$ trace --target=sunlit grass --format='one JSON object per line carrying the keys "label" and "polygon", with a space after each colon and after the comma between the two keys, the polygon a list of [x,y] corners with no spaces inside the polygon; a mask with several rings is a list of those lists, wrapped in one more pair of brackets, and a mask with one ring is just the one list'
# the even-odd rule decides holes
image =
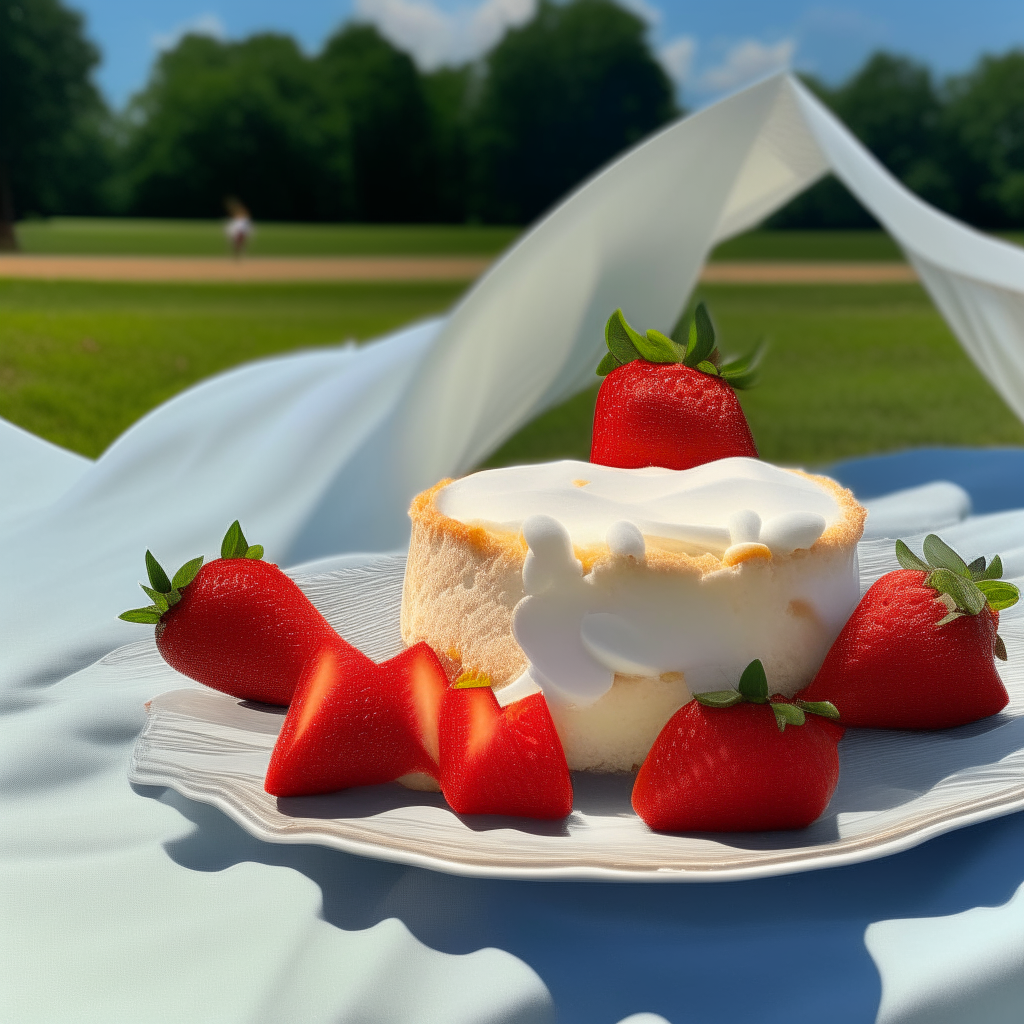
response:
{"label": "sunlit grass", "polygon": [[[768,336],[771,344],[760,386],[739,396],[763,458],[784,464],[822,466],[844,457],[930,445],[1024,445],[1024,428],[972,364],[920,286],[823,287],[707,286],[699,290],[714,316],[724,350],[737,354],[750,348],[761,335]],[[487,463],[497,465],[559,457],[588,458],[592,413],[597,391],[596,379],[592,389],[547,413],[509,440]]]}
{"label": "sunlit grass", "polygon": [[96,457],[112,440],[148,410],[197,381],[241,362],[288,350],[335,344],[350,338],[369,339],[420,317],[448,309],[463,287],[449,284],[170,285],[0,281],[0,415],[58,444]]}
{"label": "sunlit grass", "polygon": [[[473,225],[387,225],[258,223],[249,250],[252,256],[497,255],[520,234],[520,228]],[[225,255],[229,252],[222,221],[166,220],[120,218],[53,218],[45,220],[23,221],[16,226],[21,251],[31,254],[161,255]]]}
{"label": "sunlit grass", "polygon": [[[175,285],[0,281],[0,415],[61,445],[94,457],[146,411],[202,378],[247,360],[294,349],[370,338],[453,304],[463,286],[442,284]],[[700,289],[716,321],[724,349],[738,354],[765,334],[772,340],[760,387],[741,396],[762,456],[781,463],[820,466],[843,457],[924,445],[1024,445],[1024,428],[972,365],[921,288],[911,285],[891,286],[710,286]],[[593,388],[540,417],[515,435],[490,459],[490,465],[564,457],[588,458],[596,380]]]}

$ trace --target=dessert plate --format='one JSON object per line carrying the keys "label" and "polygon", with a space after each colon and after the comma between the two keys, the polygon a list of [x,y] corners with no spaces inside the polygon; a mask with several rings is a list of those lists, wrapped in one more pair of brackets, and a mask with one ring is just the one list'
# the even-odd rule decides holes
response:
{"label": "dessert plate", "polygon": [[[969,726],[932,733],[849,730],[840,746],[841,782],[824,816],[807,829],[793,832],[742,834],[661,834],[650,831],[630,809],[631,776],[574,775],[574,812],[562,822],[537,822],[501,817],[461,817],[450,810],[440,795],[411,792],[395,784],[303,798],[278,799],[264,793],[262,782],[285,710],[247,703],[193,684],[162,664],[152,642],[124,648],[105,659],[107,670],[164,679],[175,688],[149,702],[147,723],[134,748],[129,775],[136,784],[167,786],[192,799],[217,806],[255,836],[270,842],[324,845],[351,853],[462,875],[497,878],[656,881],[702,881],[750,879],[856,863],[905,850],[945,832],[1024,808],[1024,617],[1004,618],[1001,631],[1010,657],[998,666],[1012,698],[1006,711],[995,717]],[[404,556],[360,556],[332,573],[295,573],[295,579],[342,635],[379,661],[402,649],[398,628]],[[861,544],[862,585],[889,569],[890,542],[877,546]]]}

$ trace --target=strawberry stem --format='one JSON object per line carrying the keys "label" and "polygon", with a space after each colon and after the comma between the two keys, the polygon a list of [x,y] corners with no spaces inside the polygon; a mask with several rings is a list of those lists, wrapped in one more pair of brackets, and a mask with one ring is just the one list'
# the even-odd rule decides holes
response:
{"label": "strawberry stem", "polygon": [[1017,604],[1021,593],[1015,585],[1001,579],[1003,568],[1000,556],[996,554],[987,565],[983,555],[969,564],[953,549],[934,534],[929,534],[923,541],[923,558],[918,556],[901,540],[896,540],[895,551],[898,562],[905,569],[928,572],[925,584],[938,592],[949,612],[936,624],[941,626],[964,615],[977,615],[987,606],[994,611],[999,611]]}
{"label": "strawberry stem", "polygon": [[770,704],[779,730],[784,731],[787,724],[799,726],[805,723],[807,713],[831,719],[839,719],[839,710],[829,701],[814,702],[775,700],[769,699],[769,689],[766,675],[762,662],[756,658],[746,667],[741,675],[737,690],[716,691],[694,694],[694,699],[704,706],[722,709],[732,707],[740,703]]}
{"label": "strawberry stem", "polygon": [[750,354],[722,365],[716,345],[716,333],[705,304],[701,302],[697,306],[690,326],[687,344],[683,346],[661,332],[650,328],[643,335],[627,322],[621,309],[617,309],[606,323],[605,338],[608,351],[597,367],[598,376],[606,376],[619,367],[635,360],[641,360],[658,364],[682,364],[712,376],[719,377],[737,389],[749,388],[756,383],[758,367],[767,346],[763,338]]}

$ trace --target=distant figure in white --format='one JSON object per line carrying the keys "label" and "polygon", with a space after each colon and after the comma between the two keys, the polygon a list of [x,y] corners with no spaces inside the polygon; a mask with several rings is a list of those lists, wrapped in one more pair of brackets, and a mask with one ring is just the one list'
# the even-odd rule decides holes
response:
{"label": "distant figure in white", "polygon": [[231,245],[233,254],[236,259],[240,259],[243,255],[250,238],[254,232],[254,226],[249,211],[241,202],[233,198],[228,198],[225,203],[230,218],[225,225],[225,232]]}

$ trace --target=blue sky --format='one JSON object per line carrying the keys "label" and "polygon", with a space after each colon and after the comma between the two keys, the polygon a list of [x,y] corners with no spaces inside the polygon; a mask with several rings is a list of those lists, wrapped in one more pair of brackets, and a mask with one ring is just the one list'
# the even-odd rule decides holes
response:
{"label": "blue sky", "polygon": [[[1000,53],[1014,46],[1024,47],[1024,1],[1012,0],[859,0],[819,3],[790,0],[620,0],[646,18],[653,47],[682,90],[683,100],[696,107],[784,65],[811,71],[830,81],[840,81],[877,47],[911,55],[944,74],[965,70],[984,52]],[[119,106],[144,83],[155,55],[189,30],[231,39],[268,29],[292,34],[312,53],[337,26],[351,17],[371,21],[426,68],[463,61],[481,54],[499,38],[505,27],[530,17],[535,0],[289,0],[68,0],[86,15],[87,31],[105,55],[97,80],[110,100]]]}

